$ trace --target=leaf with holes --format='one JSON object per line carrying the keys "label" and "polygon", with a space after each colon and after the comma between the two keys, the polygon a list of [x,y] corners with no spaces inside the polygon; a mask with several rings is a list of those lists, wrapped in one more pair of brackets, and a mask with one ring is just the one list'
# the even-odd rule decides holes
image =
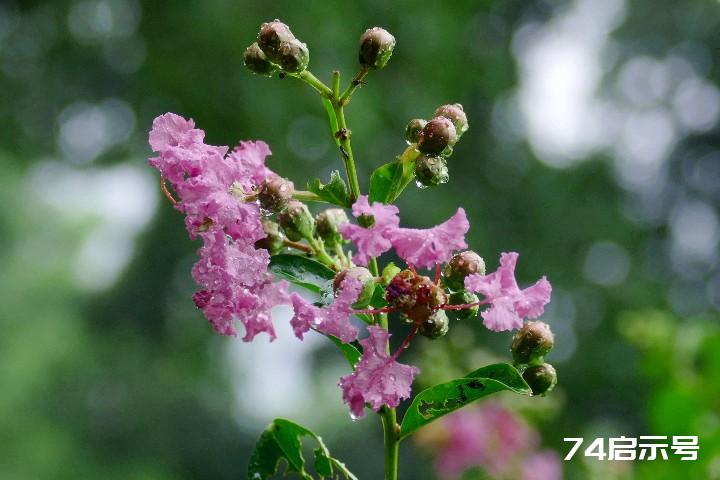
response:
{"label": "leaf with holes", "polygon": [[518,371],[511,364],[499,363],[484,367],[470,373],[464,377],[430,387],[415,396],[402,421],[400,437],[404,438],[425,425],[443,416],[491,394],[502,391],[511,391],[519,394],[530,395],[531,390]]}
{"label": "leaf with holes", "polygon": [[[277,418],[273,421],[261,435],[252,454],[249,462],[247,476],[247,480],[265,480],[274,477],[280,473],[283,477],[293,473],[307,480],[329,478],[345,478],[351,480],[358,480],[339,460],[333,458],[320,437],[308,429],[289,420]],[[306,463],[302,452],[303,440],[308,436],[317,446],[313,451],[315,459],[313,463],[314,475],[306,470]],[[282,472],[280,463],[284,460],[286,465]]]}

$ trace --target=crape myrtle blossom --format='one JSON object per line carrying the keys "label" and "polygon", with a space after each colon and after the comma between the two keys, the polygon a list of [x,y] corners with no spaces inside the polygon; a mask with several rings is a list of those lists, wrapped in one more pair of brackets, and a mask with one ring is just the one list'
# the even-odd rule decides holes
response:
{"label": "crape myrtle blossom", "polygon": [[352,342],[357,338],[358,328],[350,323],[350,317],[353,313],[352,304],[356,302],[363,287],[362,283],[358,280],[348,276],[343,280],[337,296],[331,304],[323,308],[317,307],[309,303],[297,293],[293,293],[291,297],[294,313],[290,323],[296,336],[302,340],[305,333],[313,328],[323,333],[337,337],[344,343]]}
{"label": "crape myrtle blossom", "polygon": [[429,229],[419,229],[399,228],[398,207],[375,202],[370,205],[367,196],[360,196],[351,209],[355,218],[372,217],[371,223],[367,228],[349,223],[343,225],[340,230],[344,238],[353,242],[357,248],[357,253],[353,259],[359,263],[366,265],[370,257],[375,257],[393,248],[408,264],[432,269],[437,264],[445,262],[451,258],[453,251],[467,247],[464,237],[470,227],[463,209],[459,208],[455,215],[442,224]]}
{"label": "crape myrtle blossom", "polygon": [[346,223],[340,227],[340,232],[344,238],[353,242],[357,247],[357,254],[352,258],[356,263],[367,265],[370,257],[375,257],[389,250],[393,246],[389,238],[389,232],[399,227],[399,210],[396,206],[373,202],[372,207],[369,203],[367,194],[359,197],[352,207],[352,212],[355,217],[371,218],[371,223],[367,228],[357,225]]}
{"label": "crape myrtle blossom", "polygon": [[163,178],[169,181],[179,198],[174,207],[186,214],[186,225],[191,238],[201,237],[203,245],[198,251],[200,258],[193,268],[193,278],[202,288],[192,298],[218,333],[225,335],[238,335],[233,324],[236,319],[241,321],[245,327],[244,341],[251,341],[258,333],[266,332],[272,341],[276,337],[270,314],[272,306],[291,303],[286,282],[273,282],[268,270],[269,255],[266,250],[254,248],[254,242],[265,237],[262,226],[259,206],[253,202],[245,202],[233,195],[232,190],[250,191],[272,172],[264,166],[264,159],[271,153],[265,142],[243,142],[228,155],[228,148],[206,145],[203,141],[205,132],[195,128],[194,123],[170,112],[155,118],[149,137],[150,146],[159,156],[149,159],[149,163],[160,171]]}
{"label": "crape myrtle blossom", "polygon": [[395,357],[387,353],[386,348],[390,335],[388,331],[379,326],[368,326],[369,337],[359,341],[363,348],[363,353],[361,358],[352,374],[342,377],[339,384],[343,392],[343,400],[349,405],[352,415],[356,418],[363,417],[365,404],[369,403],[372,409],[377,412],[383,405],[392,408],[397,407],[402,399],[410,398],[411,386],[414,378],[419,372],[418,368],[397,362]]}
{"label": "crape myrtle blossom", "polygon": [[518,329],[522,327],[524,318],[538,318],[544,311],[544,307],[550,300],[552,288],[549,282],[544,276],[533,285],[522,290],[517,285],[514,272],[519,254],[515,252],[501,253],[500,264],[498,270],[488,275],[472,274],[465,278],[465,286],[468,291],[484,294],[486,298],[483,303],[490,303],[492,307],[482,312],[483,322],[488,329],[495,331]]}

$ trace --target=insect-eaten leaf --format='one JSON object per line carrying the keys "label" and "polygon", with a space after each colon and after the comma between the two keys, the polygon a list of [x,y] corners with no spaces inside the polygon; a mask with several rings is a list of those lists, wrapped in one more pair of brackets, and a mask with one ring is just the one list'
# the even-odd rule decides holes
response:
{"label": "insect-eaten leaf", "polygon": [[369,197],[370,202],[392,203],[402,192],[414,177],[415,161],[396,161],[380,166],[372,173],[370,182]]}
{"label": "insect-eaten leaf", "polygon": [[502,391],[511,391],[519,394],[530,395],[531,390],[518,371],[510,364],[500,363],[484,367],[470,373],[464,377],[434,386],[424,390],[415,396],[402,421],[400,437],[404,438],[425,425],[443,416],[491,394]]}
{"label": "insect-eaten leaf", "polygon": [[[295,474],[306,480],[330,478],[342,478],[353,480],[358,480],[339,460],[333,458],[320,437],[308,429],[289,420],[278,418],[273,421],[261,435],[252,454],[249,462],[247,476],[247,480],[263,480],[274,478],[279,474],[284,477],[290,474]],[[317,446],[313,451],[315,459],[313,463],[314,475],[306,470],[306,463],[302,451],[302,442],[305,437],[309,437]],[[284,471],[281,466],[283,460],[285,464]]]}
{"label": "insect-eaten leaf", "polygon": [[348,189],[346,184],[340,175],[339,171],[335,170],[331,174],[329,183],[324,184],[318,179],[308,182],[307,189],[316,194],[323,200],[336,205],[347,208],[351,207],[351,202]]}

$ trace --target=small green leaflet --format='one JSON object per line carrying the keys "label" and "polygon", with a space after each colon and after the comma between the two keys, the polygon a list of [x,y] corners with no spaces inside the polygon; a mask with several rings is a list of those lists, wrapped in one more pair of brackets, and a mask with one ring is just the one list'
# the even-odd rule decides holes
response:
{"label": "small green leaflet", "polygon": [[351,202],[347,186],[337,169],[331,172],[330,180],[327,184],[323,184],[319,178],[307,183],[308,190],[319,196],[322,200],[343,207],[348,208],[351,206]]}
{"label": "small green leaflet", "polygon": [[414,177],[415,161],[406,161],[402,162],[396,161],[380,166],[372,173],[370,182],[369,199],[370,203],[375,201],[388,204],[392,203],[402,192]]}
{"label": "small green leaflet", "polygon": [[[265,480],[273,477],[279,473],[281,460],[285,460],[287,466],[282,473],[283,477],[291,473],[297,474],[303,479],[308,480],[328,478],[342,478],[353,480],[358,480],[345,466],[342,462],[332,457],[321,438],[307,428],[285,419],[278,418],[273,421],[262,434],[259,439],[249,461],[247,480]],[[319,446],[313,450],[315,459],[313,465],[317,477],[313,477],[305,468],[306,464],[302,452],[302,437],[310,437]]]}
{"label": "small green leaflet", "polygon": [[353,370],[362,355],[358,345],[357,347],[354,343],[342,343],[342,341],[335,337],[331,335],[326,335],[341,351]]}
{"label": "small green leaflet", "polygon": [[268,269],[277,276],[287,280],[310,291],[323,295],[327,295],[328,291],[332,293],[332,284],[335,274],[330,268],[315,260],[298,255],[286,254],[278,254],[271,257]]}
{"label": "small green leaflet", "polygon": [[337,119],[332,103],[327,97],[321,96],[322,102],[328,116],[331,136],[336,145],[340,147],[340,141],[336,134],[338,131],[338,126]]}
{"label": "small green leaflet", "polygon": [[402,421],[400,439],[404,438],[425,425],[474,401],[494,393],[506,390],[525,395],[531,395],[531,390],[517,370],[511,365],[502,363],[487,366],[470,373],[464,377],[430,387],[415,396]]}

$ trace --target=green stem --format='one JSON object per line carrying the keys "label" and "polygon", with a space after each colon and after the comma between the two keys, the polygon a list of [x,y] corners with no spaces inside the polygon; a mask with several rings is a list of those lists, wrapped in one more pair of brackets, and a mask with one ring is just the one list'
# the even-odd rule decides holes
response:
{"label": "green stem", "polygon": [[360,189],[350,141],[351,132],[347,127],[343,107],[336,98],[333,102],[333,107],[338,123],[338,131],[336,134],[340,139],[340,149],[344,164],[350,189],[352,203],[360,196]]}
{"label": "green stem", "polygon": [[383,425],[385,454],[385,480],[398,480],[399,441],[398,428],[396,417],[396,410],[384,407],[380,413]]}
{"label": "green stem", "polygon": [[339,98],[339,103],[344,106],[349,102],[351,97],[355,90],[362,84],[365,77],[369,71],[366,67],[362,67],[358,73],[353,79],[350,84],[347,88]]}
{"label": "green stem", "polygon": [[323,96],[330,98],[332,97],[332,90],[320,80],[316,77],[308,70],[304,70],[304,71],[296,75],[292,75],[302,80],[313,88],[319,93]]}
{"label": "green stem", "polygon": [[316,194],[312,192],[303,190],[295,190],[292,195],[292,198],[303,201],[311,201],[315,202],[328,203],[328,202],[320,197]]}
{"label": "green stem", "polygon": [[325,264],[337,272],[341,269],[337,262],[333,258],[329,256],[325,249],[324,244],[321,240],[316,238],[307,239],[312,249],[313,254],[320,262]]}

